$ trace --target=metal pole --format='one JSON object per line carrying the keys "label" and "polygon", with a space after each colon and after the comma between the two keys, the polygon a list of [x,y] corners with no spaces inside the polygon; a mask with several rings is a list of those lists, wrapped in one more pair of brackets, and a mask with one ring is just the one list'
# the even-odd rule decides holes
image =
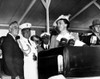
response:
{"label": "metal pole", "polygon": [[78,12],[71,18],[70,17],[70,22],[72,20],[81,13],[94,3],[98,0],[94,0],[92,1],[83,8]]}
{"label": "metal pole", "polygon": [[49,8],[51,1],[52,0],[48,0],[44,1],[46,0],[41,0],[46,10],[46,18],[47,28],[47,32],[50,33],[49,27],[50,29],[49,22]]}
{"label": "metal pole", "polygon": [[36,0],[32,0],[32,1],[22,16],[18,22],[20,25],[21,22],[25,17],[30,10],[34,4],[35,4]]}

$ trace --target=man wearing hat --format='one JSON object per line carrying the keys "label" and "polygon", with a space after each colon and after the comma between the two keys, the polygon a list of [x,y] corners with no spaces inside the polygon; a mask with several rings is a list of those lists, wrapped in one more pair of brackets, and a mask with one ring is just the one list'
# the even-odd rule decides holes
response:
{"label": "man wearing hat", "polygon": [[20,25],[20,31],[19,36],[20,34],[20,39],[18,41],[20,47],[24,54],[24,78],[27,79],[38,79],[38,75],[37,64],[37,51],[35,42],[30,39],[31,33],[31,25],[32,27],[31,23],[22,23],[24,24]]}
{"label": "man wearing hat", "polygon": [[50,41],[50,34],[46,32],[45,32],[40,35],[40,36],[42,40],[42,42],[41,47],[44,49],[42,50],[46,50],[49,49]]}
{"label": "man wearing hat", "polygon": [[93,32],[90,39],[90,43],[96,45],[100,45],[100,19],[95,19],[94,21],[93,19],[92,26],[90,26],[91,31]]}
{"label": "man wearing hat", "polygon": [[85,36],[83,41],[86,43],[88,43],[86,44],[90,46],[93,45],[100,45],[100,19],[94,19],[91,26],[89,27],[92,33],[90,35],[86,36]]}

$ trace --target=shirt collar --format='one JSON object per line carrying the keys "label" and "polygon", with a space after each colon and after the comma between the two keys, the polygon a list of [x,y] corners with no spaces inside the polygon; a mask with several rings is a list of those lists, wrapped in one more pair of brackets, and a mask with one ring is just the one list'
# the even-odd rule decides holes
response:
{"label": "shirt collar", "polygon": [[48,48],[48,44],[43,44],[44,46],[44,48]]}
{"label": "shirt collar", "polygon": [[13,38],[15,40],[16,40],[13,34],[9,33]]}

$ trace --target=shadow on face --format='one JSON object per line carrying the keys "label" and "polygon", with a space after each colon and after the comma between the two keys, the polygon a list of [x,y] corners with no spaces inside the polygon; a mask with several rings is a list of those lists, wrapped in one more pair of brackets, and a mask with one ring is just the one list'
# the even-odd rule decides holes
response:
{"label": "shadow on face", "polygon": [[30,28],[24,28],[26,29],[22,29],[22,33],[23,37],[27,38],[28,40],[31,34]]}

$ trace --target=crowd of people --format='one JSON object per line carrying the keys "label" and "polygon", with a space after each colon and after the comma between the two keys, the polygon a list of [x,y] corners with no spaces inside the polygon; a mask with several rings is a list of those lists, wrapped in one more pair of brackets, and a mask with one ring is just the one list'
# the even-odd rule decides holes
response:
{"label": "crowd of people", "polygon": [[31,30],[32,24],[30,23],[24,23],[20,25],[19,25],[17,21],[11,22],[9,25],[9,33],[8,31],[7,36],[4,36],[0,38],[0,49],[2,50],[2,54],[3,70],[5,74],[11,76],[12,78],[13,79],[38,79],[38,53],[41,51],[50,49],[62,46],[90,46],[99,45],[100,43],[100,21],[99,19],[93,20],[91,27],[90,25],[91,34],[89,35],[85,35],[81,33],[82,34],[77,33],[75,34],[72,32],[71,32],[68,30],[70,26],[69,15],[61,15],[61,16],[57,18],[54,22],[53,26],[54,26],[57,33],[56,35],[51,34],[46,32],[42,33],[40,36],[36,35],[31,36]]}

